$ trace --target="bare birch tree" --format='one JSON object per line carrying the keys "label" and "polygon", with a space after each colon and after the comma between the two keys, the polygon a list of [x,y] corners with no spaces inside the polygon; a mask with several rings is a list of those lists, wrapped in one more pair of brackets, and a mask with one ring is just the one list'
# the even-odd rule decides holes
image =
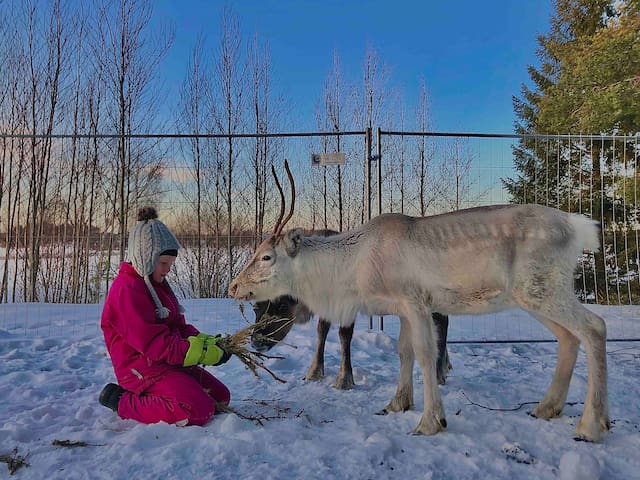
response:
{"label": "bare birch tree", "polygon": [[[96,21],[97,41],[94,52],[103,64],[102,70],[106,88],[105,106],[107,110],[106,127],[118,134],[112,166],[113,185],[107,184],[106,191],[111,191],[111,211],[117,222],[115,232],[119,238],[117,249],[120,261],[124,260],[128,228],[129,212],[137,207],[139,203],[156,190],[161,177],[163,165],[156,151],[157,142],[132,141],[130,134],[143,133],[153,128],[161,95],[156,83],[159,64],[172,42],[172,33],[162,30],[154,35],[150,35],[150,23],[153,3],[148,0],[115,0],[106,3],[96,2],[98,13]],[[106,259],[110,260],[111,245]]]}
{"label": "bare birch tree", "polygon": [[[38,10],[37,2],[25,1],[22,17],[27,37],[26,57],[28,64],[27,72],[29,104],[27,130],[35,134],[50,135],[54,130],[54,126],[61,120],[58,104],[66,70],[66,46],[68,39],[68,33],[65,28],[65,13],[59,0],[46,5],[49,8],[45,11]],[[48,189],[52,178],[50,171],[52,156],[52,140],[50,136],[40,137],[33,136],[28,145],[29,163],[27,173],[29,179],[28,192],[26,229],[28,236],[25,264],[24,288],[26,301],[39,301],[39,295],[37,287],[40,268],[40,257],[45,221],[47,217]],[[44,35],[38,34],[44,26]],[[39,14],[43,15],[43,19],[39,18]]]}
{"label": "bare birch tree", "polygon": [[[378,127],[384,125],[388,127],[392,117],[389,100],[392,98],[393,92],[389,85],[390,79],[389,67],[381,60],[376,49],[370,45],[366,48],[362,69],[361,83],[354,86],[353,116],[355,125],[362,129]],[[389,157],[385,163],[386,152],[383,152],[382,159],[376,159],[375,162],[384,162],[384,175],[390,183],[394,176],[394,164],[393,159]],[[372,177],[371,189],[376,192],[377,174]],[[389,201],[389,209],[392,209],[392,188],[388,193]],[[361,203],[364,203],[369,192],[365,192],[363,186]],[[380,207],[383,199],[379,199]]]}
{"label": "bare birch tree", "polygon": [[223,188],[222,193],[226,208],[227,236],[227,253],[229,261],[227,280],[228,285],[235,274],[234,270],[233,233],[233,212],[234,196],[233,187],[234,171],[240,149],[232,135],[242,132],[243,125],[243,117],[245,110],[245,91],[246,67],[241,57],[241,40],[239,23],[235,15],[229,8],[225,8],[221,20],[221,36],[214,64],[214,82],[211,91],[211,109],[216,130],[227,135],[226,142],[216,142],[222,159],[225,159],[224,169],[220,171]]}
{"label": "bare birch tree", "polygon": [[[321,114],[319,127],[328,131],[338,133],[342,132],[346,113],[346,90],[343,84],[341,65],[338,53],[334,50],[332,69],[328,75],[323,86]],[[343,185],[342,176],[342,167],[338,165],[334,167],[324,167],[324,191],[327,202],[324,215],[325,219],[325,224],[324,228],[328,228],[327,210],[334,205],[337,217],[337,227],[340,232],[344,229]],[[323,149],[327,151],[340,152],[342,138],[338,135],[323,140]],[[329,193],[328,177],[335,185],[335,197]]]}
{"label": "bare birch tree", "polygon": [[[317,167],[319,170],[318,174],[312,176],[312,181],[313,193],[311,197],[311,203],[312,225],[314,229],[318,223],[324,229],[329,228],[328,223],[328,210],[329,206],[328,199],[328,177],[327,166],[323,165]],[[330,131],[329,122],[328,118],[325,113],[325,103],[324,98],[316,104],[315,109],[316,123],[318,130],[325,132]],[[319,138],[320,150],[323,153],[328,153],[331,141],[326,135]],[[322,203],[321,209],[316,203],[319,198]],[[316,220],[320,216],[320,221]]]}
{"label": "bare birch tree", "polygon": [[[194,191],[190,188],[191,182],[181,191],[183,195],[191,205],[195,207],[195,269],[190,270],[191,286],[198,297],[205,296],[207,292],[205,286],[206,281],[203,266],[203,259],[206,247],[203,236],[203,202],[207,184],[205,172],[207,141],[197,136],[183,141],[183,155],[192,161],[186,168],[192,178]],[[207,132],[209,125],[208,114],[205,103],[205,95],[208,90],[208,73],[203,59],[204,51],[204,39],[201,34],[197,39],[187,67],[187,72],[182,86],[180,95],[179,114],[177,124],[179,131],[196,135]],[[189,256],[189,261],[194,260]]]}
{"label": "bare birch tree", "polygon": [[[97,301],[99,297],[89,284],[90,279],[89,274],[91,268],[97,268],[93,261],[91,238],[97,233],[93,227],[95,204],[101,200],[97,198],[96,179],[100,171],[98,142],[96,138],[71,138],[60,168],[66,168],[66,176],[62,186],[66,185],[65,197],[60,200],[66,205],[61,236],[62,250],[59,263],[56,269],[58,273],[57,300],[72,303]],[[76,34],[73,38],[73,59],[70,65],[73,75],[69,83],[69,110],[72,114],[68,121],[68,127],[74,134],[83,133],[97,133],[100,115],[99,105],[103,94],[100,89],[100,73],[99,65],[87,60],[91,58],[87,40],[90,35],[88,10],[76,10],[72,20],[72,29]],[[68,242],[71,251],[67,253]]]}
{"label": "bare birch tree", "polygon": [[[2,263],[3,267],[0,282],[0,302],[16,301],[20,245],[18,241],[19,229],[21,189],[26,165],[24,148],[25,140],[3,137],[0,147],[0,228],[4,228],[5,255]],[[19,41],[21,37],[19,18],[15,9],[2,9],[0,13],[0,53],[4,60],[4,68],[0,69],[0,124],[3,130],[10,134],[23,133],[26,129],[26,120],[27,98],[25,90],[27,77],[25,56]],[[10,262],[13,256],[13,277],[9,278]]]}
{"label": "bare birch tree", "polygon": [[484,192],[479,191],[472,196],[472,188],[474,181],[471,175],[471,171],[475,157],[470,149],[468,139],[456,137],[447,142],[443,150],[443,157],[438,169],[435,190],[438,196],[438,200],[444,211],[455,210],[468,207],[474,202],[483,198]]}
{"label": "bare birch tree", "polygon": [[[392,158],[397,167],[396,175],[391,175],[388,180],[391,193],[389,201],[390,207],[390,211],[397,211],[401,213],[405,213],[407,199],[406,197],[408,188],[406,174],[407,167],[408,145],[407,138],[401,134],[400,138],[395,139],[392,146],[387,151]],[[398,101],[399,109],[398,114],[400,131],[405,131],[406,127],[406,111],[403,101]],[[392,193],[397,190],[399,194],[396,199]]]}
{"label": "bare birch tree", "polygon": [[[86,118],[86,125],[88,133],[94,135],[83,144],[82,163],[82,175],[84,179],[80,195],[80,210],[77,215],[78,221],[85,225],[84,230],[87,234],[80,240],[85,244],[77,250],[85,252],[86,258],[80,263],[79,272],[82,279],[79,294],[83,302],[97,302],[102,294],[100,281],[103,271],[103,263],[99,257],[95,260],[94,273],[90,275],[92,265],[90,264],[91,252],[95,250],[103,253],[105,244],[104,235],[104,230],[98,235],[96,216],[100,204],[104,205],[100,195],[98,179],[102,174],[104,168],[100,158],[103,149],[97,137],[101,123],[102,106],[104,95],[101,85],[101,70],[94,70],[85,84],[84,103],[84,114]],[[94,246],[94,234],[97,238]]]}
{"label": "bare birch tree", "polygon": [[[417,155],[412,163],[413,172],[418,181],[418,190],[417,194],[418,212],[419,216],[426,216],[428,208],[435,198],[434,190],[428,186],[429,178],[429,171],[433,157],[435,153],[435,146],[433,142],[426,137],[421,136],[416,139]],[[429,95],[424,77],[420,81],[419,99],[416,109],[416,123],[419,131],[424,132],[431,130],[432,126],[431,110]]]}
{"label": "bare birch tree", "polygon": [[257,31],[248,47],[247,58],[251,107],[249,113],[253,127],[253,132],[257,135],[250,159],[254,192],[253,206],[254,226],[254,248],[260,243],[263,235],[268,200],[273,197],[268,189],[270,167],[282,151],[282,140],[261,136],[277,130],[279,117],[283,110],[283,102],[282,97],[274,96],[272,90],[270,53],[268,44],[261,45]]}

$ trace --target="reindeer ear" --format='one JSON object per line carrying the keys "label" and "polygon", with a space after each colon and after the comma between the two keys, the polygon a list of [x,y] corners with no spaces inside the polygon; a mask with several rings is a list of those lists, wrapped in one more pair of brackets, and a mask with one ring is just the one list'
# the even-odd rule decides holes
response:
{"label": "reindeer ear", "polygon": [[290,257],[294,257],[298,254],[304,235],[304,231],[300,228],[290,230],[284,235],[282,241],[286,252]]}

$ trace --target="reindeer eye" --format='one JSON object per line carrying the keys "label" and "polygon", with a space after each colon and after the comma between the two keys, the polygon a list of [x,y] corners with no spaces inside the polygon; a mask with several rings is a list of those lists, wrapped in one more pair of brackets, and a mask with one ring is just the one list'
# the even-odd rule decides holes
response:
{"label": "reindeer eye", "polygon": [[271,260],[271,256],[269,255],[265,255],[260,259],[263,261],[269,261]]}

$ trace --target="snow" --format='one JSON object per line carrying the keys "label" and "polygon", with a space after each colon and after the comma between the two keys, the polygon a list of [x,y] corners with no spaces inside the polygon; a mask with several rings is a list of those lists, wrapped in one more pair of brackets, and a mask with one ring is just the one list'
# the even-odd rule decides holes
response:
{"label": "snow", "polygon": [[[303,380],[315,347],[315,322],[294,327],[284,344],[271,351],[286,358],[269,360],[268,366],[287,383],[279,383],[264,372],[257,378],[236,359],[210,370],[229,386],[233,396],[231,407],[250,420],[231,413],[218,414],[205,427],[178,427],[166,424],[144,425],[120,419],[96,401],[102,386],[115,379],[99,327],[100,305],[0,304],[0,459],[23,457],[28,465],[17,469],[11,478],[84,479],[106,478],[331,479],[409,478],[414,479],[635,479],[640,471],[640,342],[612,342],[608,343],[609,399],[612,430],[600,444],[577,442],[572,439],[586,393],[586,365],[583,351],[579,356],[563,417],[546,422],[526,415],[543,396],[555,368],[556,344],[547,343],[453,344],[448,347],[454,369],[441,390],[448,421],[447,431],[432,437],[409,435],[419,420],[423,404],[421,374],[414,368],[415,410],[376,416],[394,394],[398,376],[397,319],[385,319],[385,331],[368,330],[366,318],[357,320],[352,351],[356,388],[343,392],[332,387],[341,360],[337,328],[331,330],[326,349],[325,378],[315,383]],[[230,300],[184,300],[188,320],[207,333],[233,333],[246,325],[236,303]],[[638,329],[640,307],[588,306],[603,316],[611,328]],[[536,323],[521,311],[512,311],[496,315],[491,322]],[[478,316],[451,318],[451,334],[464,336],[466,326],[477,324]],[[0,462],[0,478],[9,478],[7,465]],[[86,442],[64,447],[64,442]]]}
{"label": "snow", "polygon": [[568,451],[561,457],[560,464],[560,480],[598,480],[600,477],[600,466],[598,461],[594,456],[587,452]]}

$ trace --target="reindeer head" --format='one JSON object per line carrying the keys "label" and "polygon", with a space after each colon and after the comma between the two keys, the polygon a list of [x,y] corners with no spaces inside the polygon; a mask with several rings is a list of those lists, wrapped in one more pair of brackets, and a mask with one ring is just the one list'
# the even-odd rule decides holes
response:
{"label": "reindeer head", "polygon": [[291,186],[291,203],[289,212],[286,218],[282,221],[284,213],[284,194],[273,165],[271,170],[281,197],[280,213],[275,225],[273,235],[261,243],[251,259],[229,286],[229,296],[239,300],[272,300],[280,296],[291,293],[291,261],[298,253],[304,234],[303,229],[294,229],[283,234],[282,230],[293,214],[295,203],[295,184],[287,161],[285,159],[285,167]]}
{"label": "reindeer head", "polygon": [[285,338],[294,324],[305,323],[309,321],[313,315],[312,313],[305,305],[298,302],[293,298],[289,296],[284,296],[272,301],[257,302],[254,306],[254,311],[256,318],[254,327],[251,337],[251,346],[259,352],[264,352],[269,350]]}
{"label": "reindeer head", "polygon": [[229,289],[229,296],[239,300],[254,300],[259,301],[272,300],[280,296],[291,293],[291,261],[298,251],[303,238],[303,229],[293,229],[284,234],[277,234],[264,241],[257,249],[250,261],[231,283]]}

